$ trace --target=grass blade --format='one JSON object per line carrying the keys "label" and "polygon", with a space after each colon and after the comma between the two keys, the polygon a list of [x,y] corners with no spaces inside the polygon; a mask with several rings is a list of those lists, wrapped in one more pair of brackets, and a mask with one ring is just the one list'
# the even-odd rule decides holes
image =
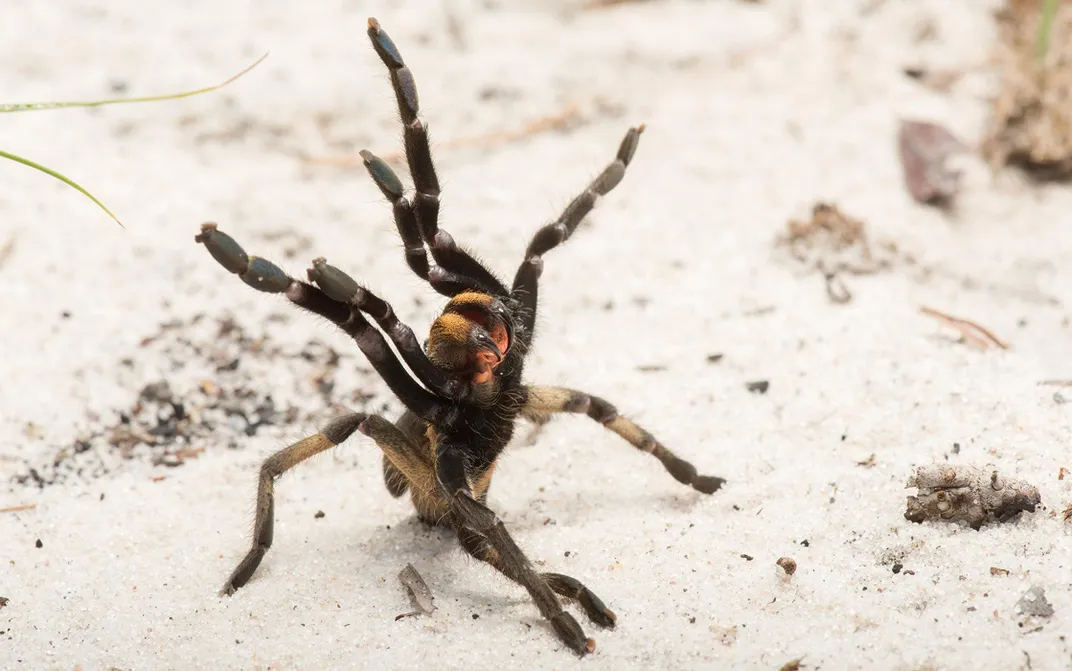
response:
{"label": "grass blade", "polygon": [[1061,0],[1042,0],[1042,14],[1037,41],[1037,55],[1040,60],[1044,58],[1049,48],[1053,26],[1058,8],[1060,4]]}
{"label": "grass blade", "polygon": [[257,60],[238,73],[218,84],[194,90],[164,95],[84,101],[30,103],[16,103],[0,104],[0,113],[7,113],[31,111],[37,111],[66,108],[80,108],[119,104],[163,101],[189,97],[217,90],[230,84],[247,73],[266,59],[269,54],[265,53]]}
{"label": "grass blade", "polygon": [[26,158],[0,150],[0,157],[17,162],[37,170],[59,180],[80,192],[93,201],[97,205],[122,227],[123,225],[113,213],[100,201],[81,186],[72,180],[62,174]]}

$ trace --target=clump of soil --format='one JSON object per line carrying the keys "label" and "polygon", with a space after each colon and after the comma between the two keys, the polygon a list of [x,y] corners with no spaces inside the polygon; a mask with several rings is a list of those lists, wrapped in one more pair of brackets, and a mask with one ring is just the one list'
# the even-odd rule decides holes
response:
{"label": "clump of soil", "polygon": [[[354,410],[384,411],[386,406],[371,407],[374,397],[366,391],[354,387],[347,391],[336,389],[341,355],[325,343],[314,338],[297,348],[276,343],[270,335],[274,324],[263,325],[263,335],[252,335],[231,317],[209,319],[200,314],[188,320],[176,320],[162,324],[157,333],[142,340],[138,351],[116,363],[117,375],[138,390],[127,407],[106,418],[87,414],[85,426],[69,444],[58,445],[46,460],[27,458],[12,480],[17,484],[43,487],[73,479],[92,479],[121,468],[124,461],[140,460],[162,467],[177,467],[207,450],[244,448],[250,437],[266,433],[279,436],[281,443],[294,437],[295,427],[303,430],[322,425],[335,415]],[[352,365],[357,373],[375,374],[363,361],[355,360]]]}
{"label": "clump of soil", "polygon": [[1038,0],[1010,0],[997,16],[1000,38],[996,56],[1002,79],[1001,90],[994,103],[992,126],[982,146],[983,153],[991,163],[997,165],[1010,164],[1022,167],[1037,177],[1045,179],[1064,179],[1072,177],[1072,3],[1059,3],[1045,55],[1039,54],[1039,30],[1042,19],[1042,3]]}
{"label": "clump of soil", "polygon": [[917,488],[919,494],[907,497],[905,519],[914,522],[935,521],[966,524],[977,531],[984,523],[1007,522],[1015,519],[1023,512],[1034,512],[1041,500],[1038,489],[1024,481],[999,475],[992,467],[980,468],[968,465],[931,464],[917,468],[906,484],[906,488]]}
{"label": "clump of soil", "polygon": [[826,279],[827,293],[834,302],[843,303],[851,299],[851,295],[840,279],[840,275],[871,275],[891,268],[897,252],[895,245],[887,242],[873,248],[864,221],[845,214],[835,205],[821,202],[814,205],[811,220],[788,220],[785,234],[777,238],[775,247],[787,251],[792,260],[806,271],[817,271]]}

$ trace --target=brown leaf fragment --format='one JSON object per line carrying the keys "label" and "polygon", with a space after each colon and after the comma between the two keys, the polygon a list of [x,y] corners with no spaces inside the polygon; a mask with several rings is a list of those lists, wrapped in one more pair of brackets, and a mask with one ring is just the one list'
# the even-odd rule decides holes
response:
{"label": "brown leaf fragment", "polygon": [[995,567],[990,567],[990,574],[993,576],[1007,576],[1010,572],[1006,569]]}
{"label": "brown leaf fragment", "polygon": [[413,604],[418,610],[396,616],[396,621],[405,617],[431,613],[435,610],[434,599],[430,589],[422,577],[412,564],[408,564],[399,574],[399,580],[409,593]]}
{"label": "brown leaf fragment", "polygon": [[1022,511],[1034,512],[1041,500],[1038,490],[1026,482],[1000,476],[997,470],[966,465],[931,464],[918,467],[906,484],[906,488],[918,488],[917,496],[907,496],[905,518],[911,522],[938,521],[966,524],[977,531],[984,523],[1013,521]]}
{"label": "brown leaf fragment", "polygon": [[917,202],[936,205],[946,205],[953,199],[960,187],[960,172],[947,167],[947,160],[954,155],[966,151],[967,147],[944,127],[930,122],[907,120],[901,120],[898,136],[898,146],[906,185],[910,193]]}

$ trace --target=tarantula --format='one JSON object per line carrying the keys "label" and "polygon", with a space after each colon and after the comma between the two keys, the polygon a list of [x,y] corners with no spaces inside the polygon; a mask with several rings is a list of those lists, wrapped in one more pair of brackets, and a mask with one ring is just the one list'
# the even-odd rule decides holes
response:
{"label": "tarantula", "polygon": [[[720,477],[704,476],[601,398],[567,388],[526,386],[521,382],[524,359],[532,344],[543,255],[568,239],[599,198],[620,183],[638,145],[643,126],[632,127],[621,142],[616,158],[553,222],[537,230],[509,289],[437,225],[440,191],[425,127],[419,117],[415,81],[396,47],[374,18],[368,21],[368,33],[374,49],[388,69],[404,128],[405,153],[416,194],[407,199],[401,181],[384,161],[369,152],[361,152],[368,173],[391,204],[409,267],[449,300],[423,347],[410,328],[398,320],[391,306],[320,257],[312,262],[307,282],[291,277],[267,260],[250,255],[212,223],[204,224],[196,237],[219,263],[256,290],[283,295],[292,303],[332,322],[348,333],[407,410],[395,424],[375,414],[351,413],[334,420],[319,432],[275,453],[260,468],[252,547],[231,574],[220,594],[230,594],[248,582],[273,542],[273,481],[300,462],[342,443],[356,431],[370,437],[383,452],[382,467],[386,488],[396,498],[408,491],[421,521],[454,529],[463,550],[524,587],[563,643],[582,656],[595,647],[557,597],[577,601],[594,624],[612,628],[617,617],[590,589],[569,575],[538,573],[485,500],[498,458],[510,440],[518,417],[542,424],[555,413],[583,413],[659,460],[673,477],[703,493],[714,493],[725,481]],[[412,377],[385,341],[387,334]]]}

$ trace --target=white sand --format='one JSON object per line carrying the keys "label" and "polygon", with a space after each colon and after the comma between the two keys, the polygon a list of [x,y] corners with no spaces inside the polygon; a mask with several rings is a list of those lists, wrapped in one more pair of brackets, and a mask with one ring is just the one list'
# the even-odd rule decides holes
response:
{"label": "white sand", "polygon": [[[278,486],[276,542],[254,580],[230,600],[215,593],[247,547],[256,469],[262,459],[330,417],[267,430],[228,451],[222,437],[181,468],[150,467],[144,458],[113,464],[111,475],[44,488],[13,484],[0,491],[0,507],[36,503],[34,510],[0,514],[0,667],[7,669],[159,669],[463,668],[533,668],[776,668],[797,657],[810,669],[1072,669],[1072,526],[1059,518],[1071,498],[1070,413],[1039,380],[1072,376],[1072,192],[1064,186],[1033,186],[1013,172],[992,175],[971,160],[956,218],[910,202],[893,149],[900,116],[930,118],[970,141],[981,135],[994,82],[985,64],[994,26],[980,2],[650,2],[582,13],[574,2],[410,2],[396,9],[351,2],[19,2],[4,9],[0,30],[0,85],[5,101],[100,97],[118,80],[140,95],[217,81],[270,48],[266,63],[222,93],[175,103],[3,116],[2,147],[63,170],[111,204],[127,228],[118,228],[73,191],[21,166],[0,162],[0,241],[16,235],[15,250],[0,271],[4,330],[0,393],[0,467],[6,475],[48,460],[88,426],[113,423],[144,385],[167,376],[175,388],[192,388],[206,371],[176,370],[137,343],[170,319],[227,315],[294,351],[315,336],[344,353],[338,388],[386,395],[346,337],[229,277],[192,239],[200,222],[213,219],[249,247],[299,273],[320,253],[385,295],[419,332],[427,328],[439,302],[404,266],[388,208],[363,171],[303,166],[299,156],[398,150],[400,134],[386,77],[364,34],[366,16],[377,15],[416,73],[424,116],[437,143],[518,126],[576,103],[588,124],[488,150],[442,149],[443,226],[508,276],[535,228],[552,217],[606,163],[630,123],[649,124],[628,177],[568,244],[547,256],[539,341],[528,380],[579,387],[607,397],[700,468],[732,482],[709,499],[677,484],[654,462],[585,419],[559,419],[534,446],[516,445],[499,471],[490,500],[531,558],[587,582],[620,615],[616,631],[600,631],[578,616],[599,650],[581,663],[561,647],[522,590],[465,556],[445,533],[426,530],[382,488],[377,451],[361,438],[295,471]],[[772,253],[772,239],[817,200],[831,200],[919,259],[948,273],[924,279],[904,265],[872,278],[849,278],[854,302],[832,306],[817,276],[801,276]],[[916,465],[945,460],[996,467],[1038,485],[1044,508],[1017,521],[976,531],[904,521],[904,481]],[[920,304],[973,318],[1013,344],[1009,351],[970,349],[917,312]],[[257,378],[278,402],[321,408],[290,356],[265,365]],[[438,596],[434,615],[393,621],[411,607],[396,574],[412,561]],[[932,93],[900,73],[915,63],[968,70],[949,94]],[[1020,627],[1014,604],[1031,586],[1042,586],[1056,614]],[[288,261],[276,231],[298,231],[312,246]],[[780,556],[794,557],[800,568],[787,584],[774,565]],[[749,394],[745,382],[770,379],[767,395]],[[933,21],[935,38],[918,42],[920,20]],[[449,35],[450,15],[462,22],[459,38]]]}

